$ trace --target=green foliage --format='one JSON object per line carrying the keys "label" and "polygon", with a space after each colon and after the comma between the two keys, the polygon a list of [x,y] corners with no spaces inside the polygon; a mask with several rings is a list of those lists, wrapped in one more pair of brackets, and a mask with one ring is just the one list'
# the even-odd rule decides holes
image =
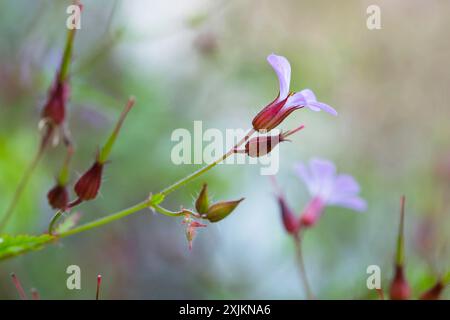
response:
{"label": "green foliage", "polygon": [[45,234],[37,236],[25,235],[10,236],[12,235],[0,235],[0,260],[2,260],[16,256],[29,251],[38,250],[42,248],[44,244],[47,243],[56,238],[55,237]]}

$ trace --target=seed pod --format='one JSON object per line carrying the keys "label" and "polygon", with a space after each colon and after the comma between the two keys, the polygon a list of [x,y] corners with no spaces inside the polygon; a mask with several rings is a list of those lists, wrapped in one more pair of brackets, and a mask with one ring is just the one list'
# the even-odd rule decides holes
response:
{"label": "seed pod", "polygon": [[285,229],[288,233],[295,234],[298,232],[300,225],[294,214],[286,202],[283,196],[279,195],[278,197],[278,201],[281,213],[282,221],[285,228]]}
{"label": "seed pod", "polygon": [[75,192],[80,200],[85,201],[93,199],[97,196],[101,184],[102,178],[103,164],[96,161],[89,170],[84,173],[77,182],[74,188]]}
{"label": "seed pod", "polygon": [[66,105],[68,100],[69,94],[69,84],[65,81],[60,81],[57,79],[49,94],[47,102],[42,111],[42,118],[45,119],[51,123],[56,126],[60,125],[64,122],[66,113]]}
{"label": "seed pod", "polygon": [[397,264],[396,268],[394,278],[391,285],[390,292],[390,296],[392,300],[408,300],[411,294],[411,291],[409,286],[404,275],[404,271],[403,266]]}
{"label": "seed pod", "polygon": [[207,188],[207,184],[204,184],[196,200],[195,205],[196,209],[198,213],[203,214],[207,213],[209,206],[209,200]]}
{"label": "seed pod", "polygon": [[425,292],[420,296],[420,300],[438,300],[444,288],[444,286],[443,282],[439,280],[435,285]]}
{"label": "seed pod", "polygon": [[207,219],[211,222],[217,222],[223,219],[229,215],[239,204],[240,202],[244,200],[244,198],[234,201],[225,201],[216,203],[209,207],[208,211],[206,214],[206,219]]}
{"label": "seed pod", "polygon": [[50,205],[53,209],[58,209],[64,211],[67,209],[69,201],[69,197],[68,192],[65,186],[57,184],[57,185],[50,190],[47,195],[47,198]]}
{"label": "seed pod", "polygon": [[248,156],[253,157],[258,157],[263,156],[271,152],[274,147],[281,141],[281,135],[274,136],[261,136],[253,138],[248,141],[245,146],[245,152]]}

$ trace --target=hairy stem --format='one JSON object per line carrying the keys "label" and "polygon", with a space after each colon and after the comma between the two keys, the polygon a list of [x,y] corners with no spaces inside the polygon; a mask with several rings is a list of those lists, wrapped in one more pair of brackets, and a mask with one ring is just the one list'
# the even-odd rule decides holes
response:
{"label": "hairy stem", "polygon": [[117,220],[121,219],[132,214],[148,207],[152,204],[149,200],[146,200],[126,209],[120,211],[102,218],[96,220],[77,227],[64,232],[58,235],[59,238],[63,238],[72,235],[76,234],[96,228]]}
{"label": "hairy stem", "polygon": [[313,300],[314,298],[308,279],[305,266],[304,261],[302,250],[302,245],[300,236],[298,234],[294,236],[294,239],[296,247],[296,252],[297,262],[301,279],[302,279],[303,285],[305,289],[307,297],[309,300]]}

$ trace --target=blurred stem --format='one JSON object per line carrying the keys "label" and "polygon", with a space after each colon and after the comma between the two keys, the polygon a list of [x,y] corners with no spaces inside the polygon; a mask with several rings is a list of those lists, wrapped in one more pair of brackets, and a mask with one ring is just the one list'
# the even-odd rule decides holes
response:
{"label": "blurred stem", "polygon": [[106,162],[111,152],[113,146],[116,140],[125,119],[128,113],[134,105],[135,101],[135,97],[130,97],[127,102],[125,107],[121,114],[117,123],[113,131],[109,137],[107,141],[101,150],[98,156],[98,162],[102,164]]}
{"label": "blurred stem", "polygon": [[234,150],[241,146],[242,144],[246,142],[255,131],[254,129],[250,129],[247,133],[237,144],[221,157],[215,161],[208,165],[198,170],[178,181],[161,191],[161,195],[165,196],[169,194],[177,189],[193,180],[199,176],[205,173],[227,158],[231,155],[234,154]]}
{"label": "blurred stem", "polygon": [[44,138],[36,154],[32,160],[28,167],[25,171],[16,189],[12,199],[7,209],[4,214],[2,219],[0,223],[0,231],[4,229],[6,226],[14,211],[14,210],[18,203],[22,194],[26,187],[39,162],[43,155],[49,139]]}
{"label": "blurred stem", "polygon": [[303,257],[302,248],[301,238],[298,233],[294,235],[294,240],[296,248],[296,252],[297,262],[299,270],[300,276],[302,280],[306,293],[307,297],[309,300],[313,300],[314,298],[311,288],[309,284],[305,266]]}
{"label": "blurred stem", "polygon": [[398,234],[397,242],[396,263],[397,266],[402,266],[404,262],[404,226],[405,206],[405,196],[401,196],[401,203],[400,220]]}
{"label": "blurred stem", "polygon": [[70,63],[73,46],[73,42],[76,30],[77,29],[72,29],[68,31],[67,36],[66,43],[63,56],[62,59],[59,74],[59,79],[57,79],[61,82],[64,82],[67,77],[69,70]]}

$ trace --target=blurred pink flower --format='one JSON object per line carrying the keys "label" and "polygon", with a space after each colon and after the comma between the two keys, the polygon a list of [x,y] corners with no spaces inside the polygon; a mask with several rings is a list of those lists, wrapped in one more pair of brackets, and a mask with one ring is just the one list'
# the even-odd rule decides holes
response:
{"label": "blurred pink flower", "polygon": [[301,224],[305,226],[312,226],[317,222],[326,206],[337,206],[347,208],[361,212],[367,209],[366,201],[359,196],[360,189],[359,185],[353,177],[347,174],[336,174],[336,169],[334,164],[328,160],[316,158],[309,161],[308,167],[303,164],[297,164],[295,169],[297,174],[303,181],[307,187],[312,199],[306,207],[301,217]]}
{"label": "blurred pink flower", "polygon": [[279,92],[278,97],[256,115],[252,122],[254,129],[258,131],[263,130],[270,131],[281,123],[289,114],[298,109],[306,107],[314,111],[325,111],[333,115],[337,115],[337,112],[327,104],[317,101],[315,94],[309,89],[305,89],[299,92],[290,92],[291,67],[289,62],[285,57],[272,54],[267,57],[267,60],[276,73],[279,81]]}

